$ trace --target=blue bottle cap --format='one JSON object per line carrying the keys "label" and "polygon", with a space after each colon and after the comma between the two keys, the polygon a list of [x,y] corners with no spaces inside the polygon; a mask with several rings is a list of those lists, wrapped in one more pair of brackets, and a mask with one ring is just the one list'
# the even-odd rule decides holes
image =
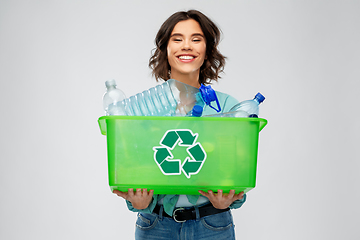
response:
{"label": "blue bottle cap", "polygon": [[194,105],[193,109],[192,110],[192,116],[197,117],[201,117],[203,111],[203,107],[202,107],[199,105]]}
{"label": "blue bottle cap", "polygon": [[262,103],[265,99],[265,98],[260,92],[256,94],[254,98],[255,99],[260,103]]}
{"label": "blue bottle cap", "polygon": [[[200,92],[203,99],[205,103],[218,112],[222,111],[221,110],[220,104],[217,97],[215,91],[211,88],[210,84],[209,86],[204,86],[206,85],[201,84],[201,86],[199,89]],[[218,109],[214,108],[216,107],[211,106],[211,102],[216,100],[217,106]]]}

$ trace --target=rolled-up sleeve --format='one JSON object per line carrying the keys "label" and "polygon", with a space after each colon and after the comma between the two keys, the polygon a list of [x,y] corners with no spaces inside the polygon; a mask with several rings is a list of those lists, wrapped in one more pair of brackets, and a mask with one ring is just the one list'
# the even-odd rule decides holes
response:
{"label": "rolled-up sleeve", "polygon": [[126,201],[127,206],[130,211],[137,212],[152,213],[157,203],[158,197],[158,195],[154,195],[152,201],[147,208],[143,209],[137,209],[133,207],[131,202],[127,200]]}
{"label": "rolled-up sleeve", "polygon": [[239,200],[234,201],[230,206],[230,209],[235,209],[239,208],[245,203],[247,195],[246,197],[246,194],[244,194],[243,198]]}

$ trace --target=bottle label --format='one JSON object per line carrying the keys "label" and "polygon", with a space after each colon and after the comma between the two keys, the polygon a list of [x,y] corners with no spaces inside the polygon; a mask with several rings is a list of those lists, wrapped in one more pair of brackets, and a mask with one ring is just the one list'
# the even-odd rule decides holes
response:
{"label": "bottle label", "polygon": [[189,178],[194,175],[199,173],[205,161],[207,156],[201,144],[196,141],[198,137],[198,133],[194,133],[189,129],[175,129],[166,131],[161,140],[160,141],[160,146],[153,147],[154,153],[154,159],[161,171],[165,175],[179,175],[183,172],[186,177]]}

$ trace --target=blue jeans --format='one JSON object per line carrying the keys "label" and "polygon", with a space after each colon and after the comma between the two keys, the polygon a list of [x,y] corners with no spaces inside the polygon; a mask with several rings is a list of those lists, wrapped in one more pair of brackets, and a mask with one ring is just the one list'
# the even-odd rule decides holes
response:
{"label": "blue jeans", "polygon": [[155,214],[142,213],[138,213],[138,217],[136,222],[135,239],[138,240],[164,239],[173,240],[234,240],[235,236],[234,225],[232,215],[230,211],[228,211],[200,218],[199,215],[196,220],[191,220],[181,223],[176,222],[171,218],[162,216],[162,210],[159,215]]}

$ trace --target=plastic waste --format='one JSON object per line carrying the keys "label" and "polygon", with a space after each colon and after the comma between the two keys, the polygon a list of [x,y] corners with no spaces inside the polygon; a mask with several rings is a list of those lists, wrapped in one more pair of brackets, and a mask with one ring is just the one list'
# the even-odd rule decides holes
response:
{"label": "plastic waste", "polygon": [[203,112],[203,107],[199,105],[194,105],[193,109],[188,113],[187,114],[186,116],[198,117],[202,117],[201,116]]}
{"label": "plastic waste", "polygon": [[109,80],[105,82],[105,83],[107,90],[103,96],[103,105],[106,115],[123,115],[124,111],[125,111],[122,105],[118,104],[122,102],[126,97],[125,95],[120,89],[116,88],[116,84],[115,80]]}
{"label": "plastic waste", "polygon": [[[180,82],[173,79],[169,79],[162,84],[156,86],[135,95],[112,104],[108,108],[117,108],[117,110],[111,111],[118,113],[115,115],[142,116],[186,116],[193,108],[196,104],[203,108],[206,104],[218,112],[222,111],[214,90],[209,86],[202,85],[198,88]],[[213,101],[217,103],[217,108],[211,105]]]}
{"label": "plastic waste", "polygon": [[255,99],[250,100],[246,100],[239,103],[232,107],[229,111],[229,112],[240,111],[240,110],[246,112],[248,115],[248,117],[258,117],[259,113],[259,104],[261,104],[265,99],[265,98],[261,93],[257,93],[254,98]]}
{"label": "plastic waste", "polygon": [[259,114],[259,104],[263,102],[265,98],[261,93],[257,93],[254,98],[255,99],[247,100],[243,101],[233,106],[229,111],[229,112],[217,114],[207,115],[203,117],[253,117],[257,118]]}

